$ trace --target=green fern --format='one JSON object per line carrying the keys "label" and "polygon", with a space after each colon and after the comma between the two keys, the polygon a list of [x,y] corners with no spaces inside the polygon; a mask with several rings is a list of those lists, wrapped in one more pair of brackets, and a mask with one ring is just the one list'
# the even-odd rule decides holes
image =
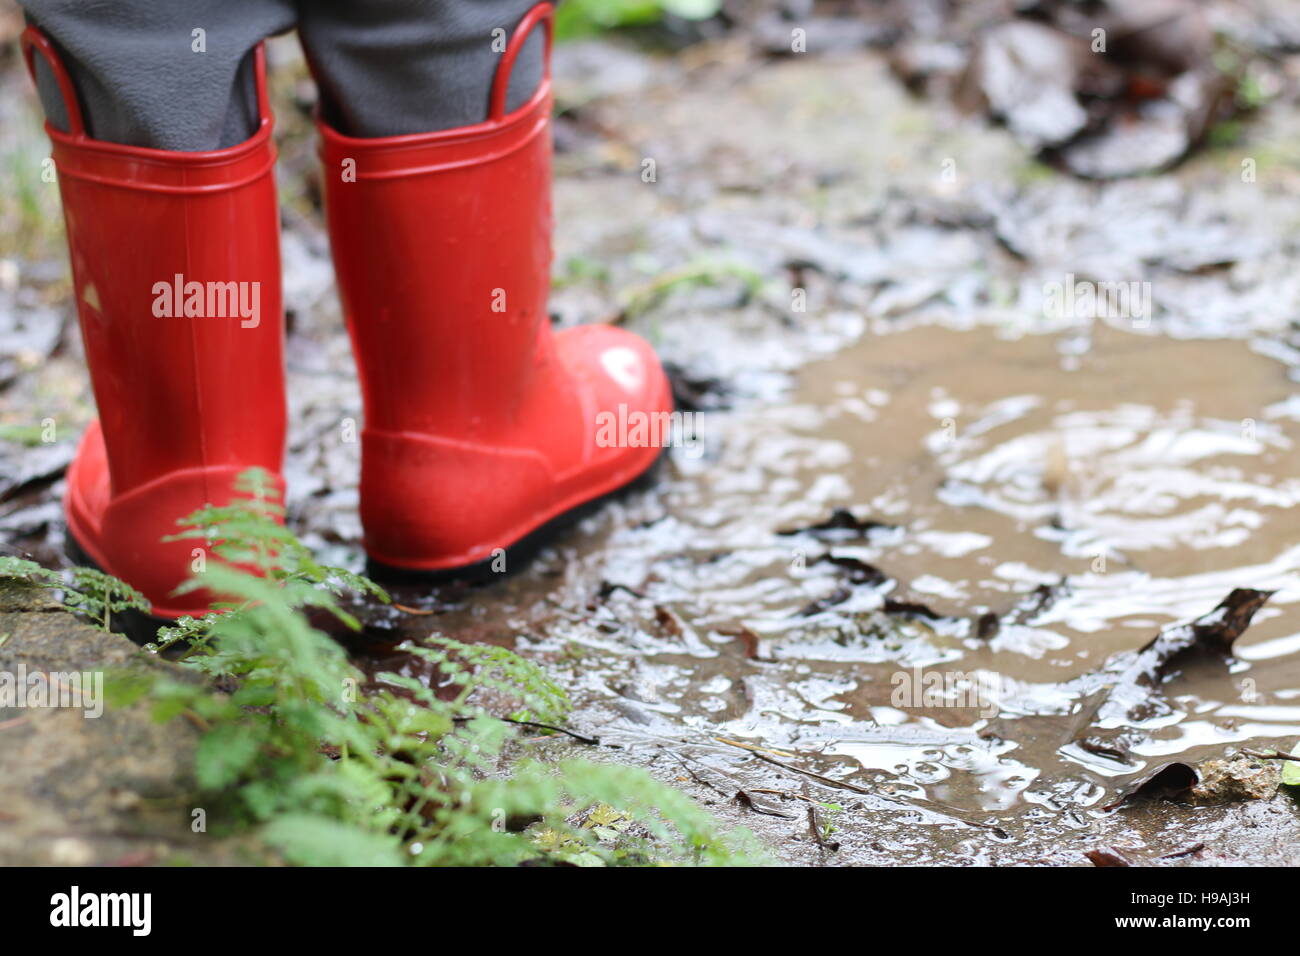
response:
{"label": "green fern", "polygon": [[[433,667],[439,692],[410,677],[382,673],[369,685],[338,643],[309,623],[305,610],[326,611],[353,628],[360,626],[337,602],[350,589],[387,602],[383,588],[356,574],[322,565],[281,523],[284,509],[269,474],[255,471],[240,477],[240,501],[195,512],[174,539],[201,542],[214,559],[182,589],[222,595],[221,611],[161,628],[154,649],[176,646],[183,665],[204,678],[195,682],[145,669],[117,676],[109,685],[110,701],[147,701],[157,720],[186,716],[204,729],[195,755],[195,778],[214,819],[233,831],[252,826],[288,862],[306,865],[507,865],[542,862],[605,865],[738,863],[762,859],[747,833],[726,834],[695,802],[640,770],[579,760],[550,765],[532,755],[519,723],[539,728],[564,721],[570,702],[541,667],[500,646],[468,644],[439,634],[403,649]],[[28,562],[7,572],[50,587],[52,573]]]}
{"label": "green fern", "polygon": [[151,606],[147,599],[137,590],[119,579],[94,569],[82,567],[76,567],[70,570],[71,586],[65,592],[64,604],[67,608],[96,622],[103,630],[110,630],[112,625],[112,615],[127,611],[148,612]]}
{"label": "green fern", "polygon": [[0,578],[24,583],[30,586],[46,589],[62,596],[61,604],[66,609],[85,618],[103,630],[111,630],[113,615],[128,611],[149,612],[149,602],[139,591],[119,579],[91,568],[75,567],[64,574],[43,567],[35,562],[10,556],[0,556]]}
{"label": "green fern", "polygon": [[0,556],[0,578],[40,587],[60,587],[63,582],[62,576],[57,572],[46,568],[36,562],[12,556]]}

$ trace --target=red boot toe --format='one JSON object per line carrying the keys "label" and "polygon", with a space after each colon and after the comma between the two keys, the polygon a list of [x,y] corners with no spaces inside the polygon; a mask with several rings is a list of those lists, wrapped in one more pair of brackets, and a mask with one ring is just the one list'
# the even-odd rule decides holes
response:
{"label": "red boot toe", "polygon": [[576,470],[601,473],[603,479],[593,482],[594,474],[587,476],[586,483],[612,482],[614,488],[631,480],[648,468],[671,439],[673,405],[670,386],[659,359],[648,342],[631,332],[605,324],[571,328],[556,335],[556,349],[576,388],[586,395],[586,415],[595,429],[585,440],[591,459]]}

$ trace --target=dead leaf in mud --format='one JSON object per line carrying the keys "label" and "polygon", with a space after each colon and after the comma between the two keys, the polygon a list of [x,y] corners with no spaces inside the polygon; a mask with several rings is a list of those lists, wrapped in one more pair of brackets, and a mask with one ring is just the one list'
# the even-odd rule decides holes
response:
{"label": "dead leaf in mud", "polygon": [[675,363],[665,361],[664,370],[669,380],[676,410],[686,412],[713,411],[726,409],[729,405],[729,386],[718,378],[694,375]]}
{"label": "dead leaf in mud", "polygon": [[[27,286],[20,286],[17,274],[10,276],[0,275],[0,388],[7,388],[22,374],[36,368],[48,360],[59,348],[64,336],[65,318],[61,311],[43,304],[40,290]],[[0,260],[0,266],[11,264],[13,260]]]}
{"label": "dead leaf in mud", "polygon": [[1116,113],[1103,130],[1066,146],[1058,153],[1062,164],[1071,172],[1084,178],[1101,180],[1121,178],[1166,169],[1174,165],[1204,138],[1213,122],[1229,115],[1235,83],[1212,67],[1183,74],[1167,85],[1163,98],[1133,104]]}
{"label": "dead leaf in mud", "polygon": [[1019,601],[1001,617],[1000,624],[1026,624],[1051,607],[1056,601],[1069,592],[1067,581],[1063,578],[1054,585],[1040,584]]}
{"label": "dead leaf in mud", "polygon": [[851,556],[838,556],[828,553],[819,558],[816,563],[829,563],[839,568],[845,572],[844,576],[847,581],[856,585],[863,584],[871,586],[877,586],[889,580],[888,575],[870,563]]}
{"label": "dead leaf in mud", "polygon": [[661,605],[655,605],[655,619],[657,624],[665,633],[674,638],[681,638],[685,632],[680,621],[672,611]]}
{"label": "dead leaf in mud", "polygon": [[1213,53],[1214,34],[1204,10],[1196,0],[1146,0],[1142,3],[1122,2],[1107,2],[1108,55],[1125,66],[1136,70],[1154,81],[1161,76],[1173,76],[1205,63]]}
{"label": "dead leaf in mud", "polygon": [[1114,75],[1114,69],[1092,56],[1087,42],[1070,36],[1050,26],[1025,20],[1015,20],[992,27],[977,38],[975,50],[958,90],[958,102],[968,109],[983,109],[1004,122],[1018,142],[1035,151],[1068,142],[1087,128],[1089,116],[1076,96],[1076,88],[1089,68]]}
{"label": "dead leaf in mud", "polygon": [[749,793],[744,790],[738,790],[734,797],[737,803],[746,808],[759,814],[788,819],[794,819],[794,815],[783,812],[762,801],[757,800]]}
{"label": "dead leaf in mud", "polygon": [[1276,764],[1243,752],[1228,757],[1207,760],[1195,766],[1180,761],[1166,764],[1123,792],[1118,799],[1102,809],[1112,810],[1139,796],[1150,799],[1169,799],[1182,800],[1195,805],[1210,805],[1249,800],[1266,799],[1275,794],[1282,780],[1282,770]]}
{"label": "dead leaf in mud", "polygon": [[1000,630],[1000,619],[994,612],[987,612],[977,617],[975,628],[976,634],[980,639],[989,640],[997,636]]}
{"label": "dead leaf in mud", "polygon": [[[1140,736],[1132,725],[1156,715],[1163,703],[1159,695],[1162,683],[1175,667],[1194,655],[1212,655],[1225,660],[1230,655],[1233,644],[1249,625],[1254,615],[1274,592],[1241,588],[1233,590],[1214,610],[1190,622],[1167,628],[1123,662],[1106,688],[1094,694],[1082,711],[1086,716],[1082,724],[1090,729],[1076,737],[1072,742],[1085,751],[1122,762],[1128,758],[1131,744]],[[1101,729],[1100,724],[1112,725]]]}
{"label": "dead leaf in mud", "polygon": [[[637,599],[644,599],[646,595],[641,592],[621,583],[602,580],[594,601],[603,602],[617,591],[622,591]],[[588,609],[594,609],[595,602],[588,604]]]}
{"label": "dead leaf in mud", "polygon": [[943,620],[946,616],[937,612],[924,603],[917,601],[889,598],[884,601],[883,609],[886,614],[923,618],[929,620]]}
{"label": "dead leaf in mud", "polygon": [[718,633],[727,636],[736,637],[740,639],[744,645],[747,658],[757,661],[770,662],[774,660],[767,642],[749,627],[742,625],[719,629]]}
{"label": "dead leaf in mud", "polygon": [[62,478],[72,458],[76,446],[70,442],[62,442],[29,446],[0,439],[0,503],[8,502],[31,490],[48,485]]}
{"label": "dead leaf in mud", "polygon": [[[828,595],[810,602],[796,613],[795,617],[811,617],[848,601],[857,586],[878,587],[894,579],[872,564],[851,556],[841,556],[828,552],[812,563],[829,563],[842,570],[844,582]],[[906,587],[900,584],[893,595],[884,599],[879,611],[887,615],[938,621],[948,619],[949,615],[942,614],[923,602],[910,596]],[[846,511],[840,509],[825,522],[812,528],[815,533],[825,534],[828,529],[837,529],[850,525],[857,528],[865,528],[877,524],[873,522],[860,522]],[[779,534],[798,534],[806,528],[792,531],[784,531]]]}
{"label": "dead leaf in mud", "polygon": [[1237,107],[1235,93],[1240,77],[1223,71],[1215,60],[1215,36],[1205,12],[1193,0],[1154,0],[1140,4],[1103,3],[1085,13],[1072,3],[1038,3],[1035,20],[1013,19],[990,27],[980,34],[955,92],[958,103],[968,110],[982,110],[1002,121],[1016,138],[1029,149],[1043,153],[1077,176],[1093,179],[1115,179],[1170,168],[1201,142],[1215,122],[1230,117]]}
{"label": "dead leaf in mud", "polygon": [[1041,584],[1022,598],[1010,609],[1001,615],[991,611],[980,615],[975,619],[974,632],[979,638],[989,640],[997,636],[1004,625],[1023,625],[1031,621],[1052,606],[1068,590],[1066,582],[1063,577],[1060,582],[1053,585]]}
{"label": "dead leaf in mud", "polygon": [[819,539],[842,540],[865,536],[876,530],[894,530],[897,526],[868,519],[860,519],[846,508],[836,508],[828,518],[822,521],[808,526],[779,530],[775,533],[782,536],[790,536],[806,534]]}
{"label": "dead leaf in mud", "polygon": [[1107,848],[1084,852],[1085,857],[1097,867],[1128,867],[1133,865],[1116,850]]}
{"label": "dead leaf in mud", "polygon": [[1198,783],[1199,777],[1195,768],[1184,762],[1173,762],[1163,766],[1122,792],[1115,800],[1100,809],[1108,811],[1116,809],[1130,800],[1139,796],[1151,799],[1175,799],[1185,794]]}
{"label": "dead leaf in mud", "polygon": [[852,597],[853,593],[852,588],[845,586],[840,586],[827,596],[812,601],[799,610],[795,616],[800,617],[809,617],[822,613],[830,608],[844,603]]}
{"label": "dead leaf in mud", "polygon": [[[1254,615],[1274,592],[1235,588],[1213,611],[1192,621],[1166,628],[1147,644],[1106,667],[1109,679],[1106,687],[1094,693],[1083,708],[1085,731],[1074,736],[1069,745],[1122,764],[1129,760],[1132,746],[1144,738],[1142,733],[1133,726],[1170,708],[1162,694],[1162,686],[1176,667],[1200,656],[1227,662],[1234,643],[1248,627]],[[1234,800],[1255,789],[1260,780],[1255,768],[1234,777],[1219,766],[1223,760],[1210,760],[1198,766],[1177,760],[1158,765],[1124,788],[1116,799],[1102,809],[1113,810],[1138,795],[1150,798],[1184,798],[1198,789],[1193,802],[1217,802],[1232,790]],[[1230,782],[1240,777],[1240,787]]]}

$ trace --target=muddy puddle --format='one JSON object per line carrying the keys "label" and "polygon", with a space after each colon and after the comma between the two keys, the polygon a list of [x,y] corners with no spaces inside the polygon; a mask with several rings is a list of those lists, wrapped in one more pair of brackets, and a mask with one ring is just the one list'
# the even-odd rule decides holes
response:
{"label": "muddy puddle", "polygon": [[[799,371],[787,401],[707,414],[700,422],[701,447],[675,448],[656,485],[595,517],[526,572],[487,589],[402,595],[436,613],[389,618],[393,640],[432,627],[455,636],[502,641],[548,660],[576,700],[573,728],[624,748],[618,759],[668,764],[721,793],[775,791],[755,814],[803,813],[806,791],[762,779],[772,773],[812,781],[817,801],[863,800],[898,824],[976,831],[994,843],[1039,819],[1083,830],[1118,796],[1167,763],[1215,758],[1231,747],[1288,745],[1300,732],[1300,638],[1290,606],[1300,595],[1296,535],[1286,515],[1300,493],[1296,447],[1300,426],[1287,367],[1240,340],[1182,340],[1094,324],[1081,352],[1079,334],[1012,336],[989,326],[958,329],[920,323],[865,335],[857,345]],[[1113,657],[1140,649],[1161,627],[1208,612],[1236,586],[1278,590],[1239,643],[1235,660],[1196,662],[1151,693],[1159,702],[1125,760],[1091,754],[1075,745],[1085,699],[1107,680],[1096,673]],[[404,666],[400,657],[382,654],[374,667]]]}

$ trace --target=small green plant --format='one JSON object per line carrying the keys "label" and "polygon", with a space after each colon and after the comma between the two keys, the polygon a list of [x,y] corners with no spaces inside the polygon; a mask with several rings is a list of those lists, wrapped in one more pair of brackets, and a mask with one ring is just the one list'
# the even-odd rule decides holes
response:
{"label": "small green plant", "polygon": [[48,443],[51,439],[50,428],[43,424],[0,424],[0,441],[6,441],[30,447],[34,447]]}
{"label": "small green plant", "polygon": [[764,285],[764,276],[750,268],[736,263],[701,260],[657,276],[649,283],[624,294],[623,315],[627,318],[635,318],[655,309],[675,293],[685,290],[721,286],[730,281],[740,281],[743,296],[748,299],[760,294]]}
{"label": "small green plant", "polygon": [[[252,471],[239,479],[242,498],[228,506],[204,508],[189,517],[177,539],[203,541],[215,559],[183,589],[221,595],[218,612],[163,628],[153,649],[173,646],[198,680],[157,668],[140,668],[113,678],[108,687],[112,703],[147,702],[159,721],[184,715],[203,730],[196,750],[195,777],[213,819],[233,830],[252,826],[290,862],[309,865],[504,865],[539,862],[598,865],[741,862],[756,859],[747,833],[723,834],[714,819],[689,798],[636,769],[572,759],[553,766],[537,758],[519,731],[522,723],[536,731],[564,720],[569,705],[565,695],[538,665],[498,646],[468,644],[438,635],[404,649],[427,664],[436,677],[429,683],[389,672],[368,683],[338,643],[309,623],[305,610],[324,611],[353,629],[359,625],[337,599],[350,590],[387,602],[384,590],[364,577],[320,564],[280,522],[283,510],[269,475]],[[32,564],[0,561],[0,573],[50,587],[63,578]],[[119,593],[100,583],[102,594]]]}
{"label": "small green plant", "polygon": [[570,256],[563,263],[562,271],[553,277],[552,288],[562,289],[588,282],[603,284],[609,280],[609,270],[605,265],[597,260],[583,256]]}
{"label": "small green plant", "polygon": [[717,14],[721,8],[721,0],[565,0],[558,8],[555,15],[556,35],[561,41],[590,36],[611,30],[650,25],[660,22],[666,14],[690,20],[705,20]]}
{"label": "small green plant", "polygon": [[[1300,786],[1300,760],[1284,760],[1282,763],[1281,784],[1294,787]],[[1299,743],[1291,752],[1291,756],[1300,758],[1300,744]]]}
{"label": "small green plant", "polygon": [[834,833],[838,831],[837,820],[844,809],[842,805],[836,803],[818,802],[817,805],[822,812],[819,822],[820,835],[822,842],[828,842]]}

